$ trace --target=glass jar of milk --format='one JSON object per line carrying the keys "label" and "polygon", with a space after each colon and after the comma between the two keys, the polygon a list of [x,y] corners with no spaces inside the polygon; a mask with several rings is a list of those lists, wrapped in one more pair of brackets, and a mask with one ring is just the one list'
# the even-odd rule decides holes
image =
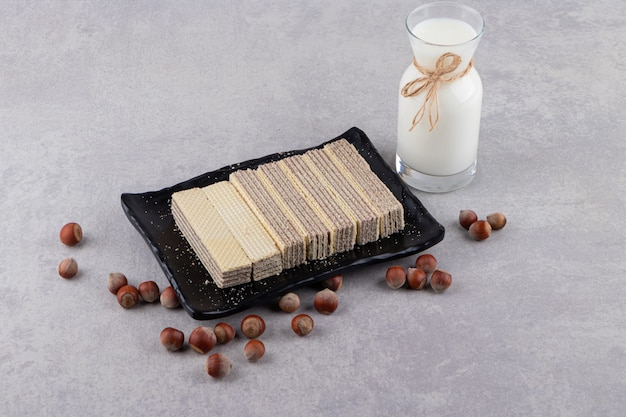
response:
{"label": "glass jar of milk", "polygon": [[400,82],[396,171],[406,184],[416,189],[431,192],[448,192],[467,185],[475,176],[483,90],[480,76],[473,66],[473,55],[484,31],[484,22],[480,14],[471,8],[455,2],[436,2],[423,5],[412,11],[406,19],[406,27],[415,59],[405,71]]}

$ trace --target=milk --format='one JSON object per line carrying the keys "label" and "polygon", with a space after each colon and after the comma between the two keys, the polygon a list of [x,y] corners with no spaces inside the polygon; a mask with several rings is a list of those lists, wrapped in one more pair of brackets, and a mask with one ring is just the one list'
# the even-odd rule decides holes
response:
{"label": "milk", "polygon": [[[414,97],[405,97],[399,93],[397,153],[397,171],[409,185],[430,191],[448,191],[422,188],[412,183],[411,175],[422,178],[450,176],[471,171],[469,175],[473,175],[476,162],[482,101],[482,81],[477,71],[473,67],[467,74],[449,83],[440,83],[437,92],[439,118],[435,127],[431,129],[428,106],[419,124],[411,128],[414,117],[424,103],[426,91]],[[446,52],[451,52],[461,57],[461,62],[457,69],[446,77],[462,73],[469,65],[478,42],[479,34],[472,26],[461,20],[450,18],[429,18],[408,29],[415,58],[420,66],[430,70],[434,69],[437,59]],[[412,63],[404,73],[400,82],[400,90],[409,82],[423,76]]]}
{"label": "milk", "polygon": [[461,20],[449,18],[431,18],[418,23],[411,31],[414,36],[428,43],[432,44],[448,46],[453,45],[460,45],[473,39],[478,35],[475,29],[467,23]]}

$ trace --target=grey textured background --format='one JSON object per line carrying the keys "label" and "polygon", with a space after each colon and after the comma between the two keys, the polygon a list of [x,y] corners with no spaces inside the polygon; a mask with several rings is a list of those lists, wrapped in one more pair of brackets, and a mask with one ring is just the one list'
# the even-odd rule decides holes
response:
{"label": "grey textured background", "polygon": [[[104,287],[109,271],[124,271],[133,283],[153,278],[163,287],[167,282],[146,245],[123,215],[119,200],[120,193],[156,190],[226,165],[275,152],[314,146],[356,125],[365,131],[390,164],[394,159],[398,81],[412,57],[402,22],[416,1],[221,1],[190,2],[4,1],[0,1],[0,204],[2,235],[0,242],[0,407],[4,416],[152,415],[537,416],[622,416],[626,407],[626,264],[625,175],[626,87],[626,2],[619,0],[466,1],[483,14],[487,28],[474,60],[486,87],[477,178],[467,188],[444,195],[416,194],[447,230],[446,239],[430,251],[454,277],[454,284],[446,293],[391,291],[383,284],[388,262],[346,274],[337,312],[328,318],[312,311],[313,288],[302,290],[303,309],[316,319],[315,332],[300,339],[289,330],[290,316],[263,305],[251,310],[267,320],[266,355],[257,365],[244,362],[242,338],[218,349],[234,359],[233,373],[223,381],[212,380],[204,372],[204,357],[190,351],[166,353],[157,340],[162,327],[174,326],[188,333],[198,324],[183,311],[148,305],[124,312]],[[510,222],[485,242],[472,242],[456,223],[459,209],[472,208],[482,215],[503,210]],[[74,249],[58,243],[58,230],[68,220],[82,223],[86,239]],[[82,272],[68,282],[56,276],[57,262],[68,255],[77,258]],[[225,319],[236,327],[246,312]],[[397,262],[408,267],[414,256]]]}

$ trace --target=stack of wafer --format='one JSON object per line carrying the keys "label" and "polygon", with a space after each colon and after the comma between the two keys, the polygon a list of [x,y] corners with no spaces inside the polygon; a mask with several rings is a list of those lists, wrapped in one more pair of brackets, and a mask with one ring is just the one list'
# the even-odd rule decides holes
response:
{"label": "stack of wafer", "polygon": [[326,155],[322,150],[315,149],[306,153],[303,158],[309,169],[331,194],[332,198],[341,209],[355,222],[357,229],[356,243],[362,245],[377,240],[379,236],[379,221],[377,213],[370,204],[363,204],[364,200],[355,186],[352,182],[346,180],[343,175]]}
{"label": "stack of wafer", "polygon": [[172,211],[176,224],[219,288],[223,288],[276,275],[283,270],[299,266],[308,261],[319,260],[389,236],[404,228],[404,207],[371,169],[368,163],[348,141],[342,139],[299,155],[289,156],[278,161],[264,164],[255,169],[238,170],[231,173],[228,181],[222,181],[205,187],[181,191],[172,195]]}
{"label": "stack of wafer", "polygon": [[312,174],[306,163],[301,155],[296,155],[279,161],[276,163],[293,185],[307,201],[313,210],[330,230],[330,248],[331,254],[342,252],[352,249],[356,241],[356,223],[342,209],[332,197],[325,185],[316,176]]}

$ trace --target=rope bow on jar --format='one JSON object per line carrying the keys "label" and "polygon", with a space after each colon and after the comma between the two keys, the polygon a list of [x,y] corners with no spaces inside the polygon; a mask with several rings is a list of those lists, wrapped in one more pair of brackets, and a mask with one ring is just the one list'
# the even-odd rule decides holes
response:
{"label": "rope bow on jar", "polygon": [[437,124],[439,119],[439,105],[437,92],[441,83],[448,83],[463,77],[468,74],[472,67],[472,59],[466,68],[461,72],[453,76],[448,76],[458,68],[462,61],[461,57],[451,52],[443,53],[437,60],[433,71],[419,65],[414,57],[413,61],[413,65],[423,76],[409,82],[402,88],[401,93],[403,97],[414,97],[425,91],[426,91],[424,102],[417,112],[412,121],[412,125],[410,131],[421,121],[428,107],[430,127],[429,131],[433,130]]}

